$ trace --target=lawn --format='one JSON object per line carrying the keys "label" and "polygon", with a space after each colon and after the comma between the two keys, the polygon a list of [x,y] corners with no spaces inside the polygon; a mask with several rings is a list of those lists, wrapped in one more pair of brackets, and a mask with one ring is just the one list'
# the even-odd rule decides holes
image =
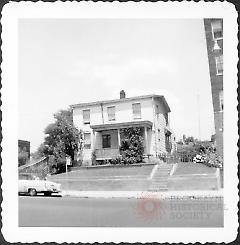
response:
{"label": "lawn", "polygon": [[199,163],[195,163],[189,162],[187,163],[177,163],[176,169],[175,170],[173,174],[174,175],[183,175],[200,174],[212,174],[216,173],[216,168],[206,166],[206,165]]}
{"label": "lawn", "polygon": [[147,190],[151,181],[147,178],[151,175],[152,170],[155,165],[144,165],[140,166],[124,166],[118,167],[114,166],[110,167],[104,167],[82,168],[82,169],[66,173],[51,176],[47,179],[61,184],[63,190],[72,189],[70,190],[101,191],[111,191],[115,190],[120,191],[142,191]]}
{"label": "lawn", "polygon": [[218,175],[217,172],[217,168],[210,167],[203,165],[205,164],[198,163],[194,163],[191,162],[187,163],[177,163],[175,170],[168,180],[168,189],[171,190],[175,191],[179,190],[183,191],[190,190],[217,190],[222,187],[220,185],[220,180]]}
{"label": "lawn", "polygon": [[[151,173],[152,170],[155,165],[141,165],[137,166],[119,166],[101,167],[103,166],[96,167],[82,168],[82,169],[70,172],[68,174],[69,177],[73,178],[77,177],[78,178],[102,178],[106,177],[107,178],[116,176],[121,177],[133,176],[138,177],[148,177]],[[61,174],[57,174],[54,178],[60,178],[65,177],[65,173]]]}

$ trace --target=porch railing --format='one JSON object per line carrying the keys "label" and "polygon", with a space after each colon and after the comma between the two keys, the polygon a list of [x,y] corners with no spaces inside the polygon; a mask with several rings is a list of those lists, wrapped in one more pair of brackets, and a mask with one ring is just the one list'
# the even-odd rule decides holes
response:
{"label": "porch railing", "polygon": [[112,159],[116,158],[119,154],[119,149],[111,148],[105,148],[103,149],[96,149],[95,152],[96,156],[96,160],[105,159]]}

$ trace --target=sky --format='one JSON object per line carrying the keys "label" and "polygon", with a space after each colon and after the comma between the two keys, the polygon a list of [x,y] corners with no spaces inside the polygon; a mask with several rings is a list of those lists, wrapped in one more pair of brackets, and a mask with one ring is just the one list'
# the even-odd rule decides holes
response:
{"label": "sky", "polygon": [[151,94],[164,95],[171,109],[170,118],[170,127],[175,133],[177,139],[182,138],[183,134],[203,140],[209,140],[214,132],[212,98],[204,28],[202,19],[20,19],[18,27],[18,106],[19,120],[18,135],[19,139],[31,141],[31,152],[36,151],[38,147],[44,140],[44,130],[48,124],[54,121],[53,114],[59,110],[66,109],[72,104],[83,102],[90,102],[98,100],[118,99],[120,90],[124,89],[127,97]]}

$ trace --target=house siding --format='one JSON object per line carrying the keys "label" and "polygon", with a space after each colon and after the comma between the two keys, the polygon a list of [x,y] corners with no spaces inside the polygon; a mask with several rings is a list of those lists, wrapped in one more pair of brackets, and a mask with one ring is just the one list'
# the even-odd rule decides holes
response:
{"label": "house siding", "polygon": [[[166,153],[166,147],[165,136],[165,132],[164,130],[167,125],[168,125],[165,117],[164,114],[168,112],[166,110],[163,106],[160,102],[160,101],[155,99],[153,102],[154,107],[154,111],[155,119],[154,117],[156,130],[156,149],[157,153]],[[157,114],[156,107],[158,106],[159,114],[158,116]],[[169,117],[169,112],[168,114],[168,119]],[[168,121],[170,121],[169,118]]]}

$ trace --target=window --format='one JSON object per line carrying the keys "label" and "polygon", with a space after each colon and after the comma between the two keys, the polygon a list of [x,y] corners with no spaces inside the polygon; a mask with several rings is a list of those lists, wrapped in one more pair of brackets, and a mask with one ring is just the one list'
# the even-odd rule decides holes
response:
{"label": "window", "polygon": [[133,117],[135,119],[141,119],[141,104],[139,103],[134,103],[133,105],[132,103]]}
{"label": "window", "polygon": [[111,148],[111,136],[109,135],[103,135],[102,138],[102,147],[105,148]]}
{"label": "window", "polygon": [[159,107],[160,106],[156,105],[156,111],[155,109],[156,113],[158,119],[159,117],[159,112],[160,114]]}
{"label": "window", "polygon": [[83,110],[83,123],[86,124],[90,124],[90,110]]}
{"label": "window", "polygon": [[168,125],[168,113],[164,113],[165,121],[166,121],[166,125]]}
{"label": "window", "polygon": [[112,107],[107,107],[108,119],[110,121],[115,121],[115,106],[110,106]]}
{"label": "window", "polygon": [[220,107],[220,111],[223,111],[223,91],[220,91],[219,96]]}
{"label": "window", "polygon": [[91,147],[91,133],[84,133],[84,148],[86,149],[90,149]]}
{"label": "window", "polygon": [[223,73],[223,55],[222,55],[215,57],[216,65],[216,69],[217,73],[215,74],[220,75],[224,74]]}
{"label": "window", "polygon": [[211,23],[212,29],[212,33],[214,41],[215,40],[222,39],[223,37],[223,30],[221,20],[216,20]]}

